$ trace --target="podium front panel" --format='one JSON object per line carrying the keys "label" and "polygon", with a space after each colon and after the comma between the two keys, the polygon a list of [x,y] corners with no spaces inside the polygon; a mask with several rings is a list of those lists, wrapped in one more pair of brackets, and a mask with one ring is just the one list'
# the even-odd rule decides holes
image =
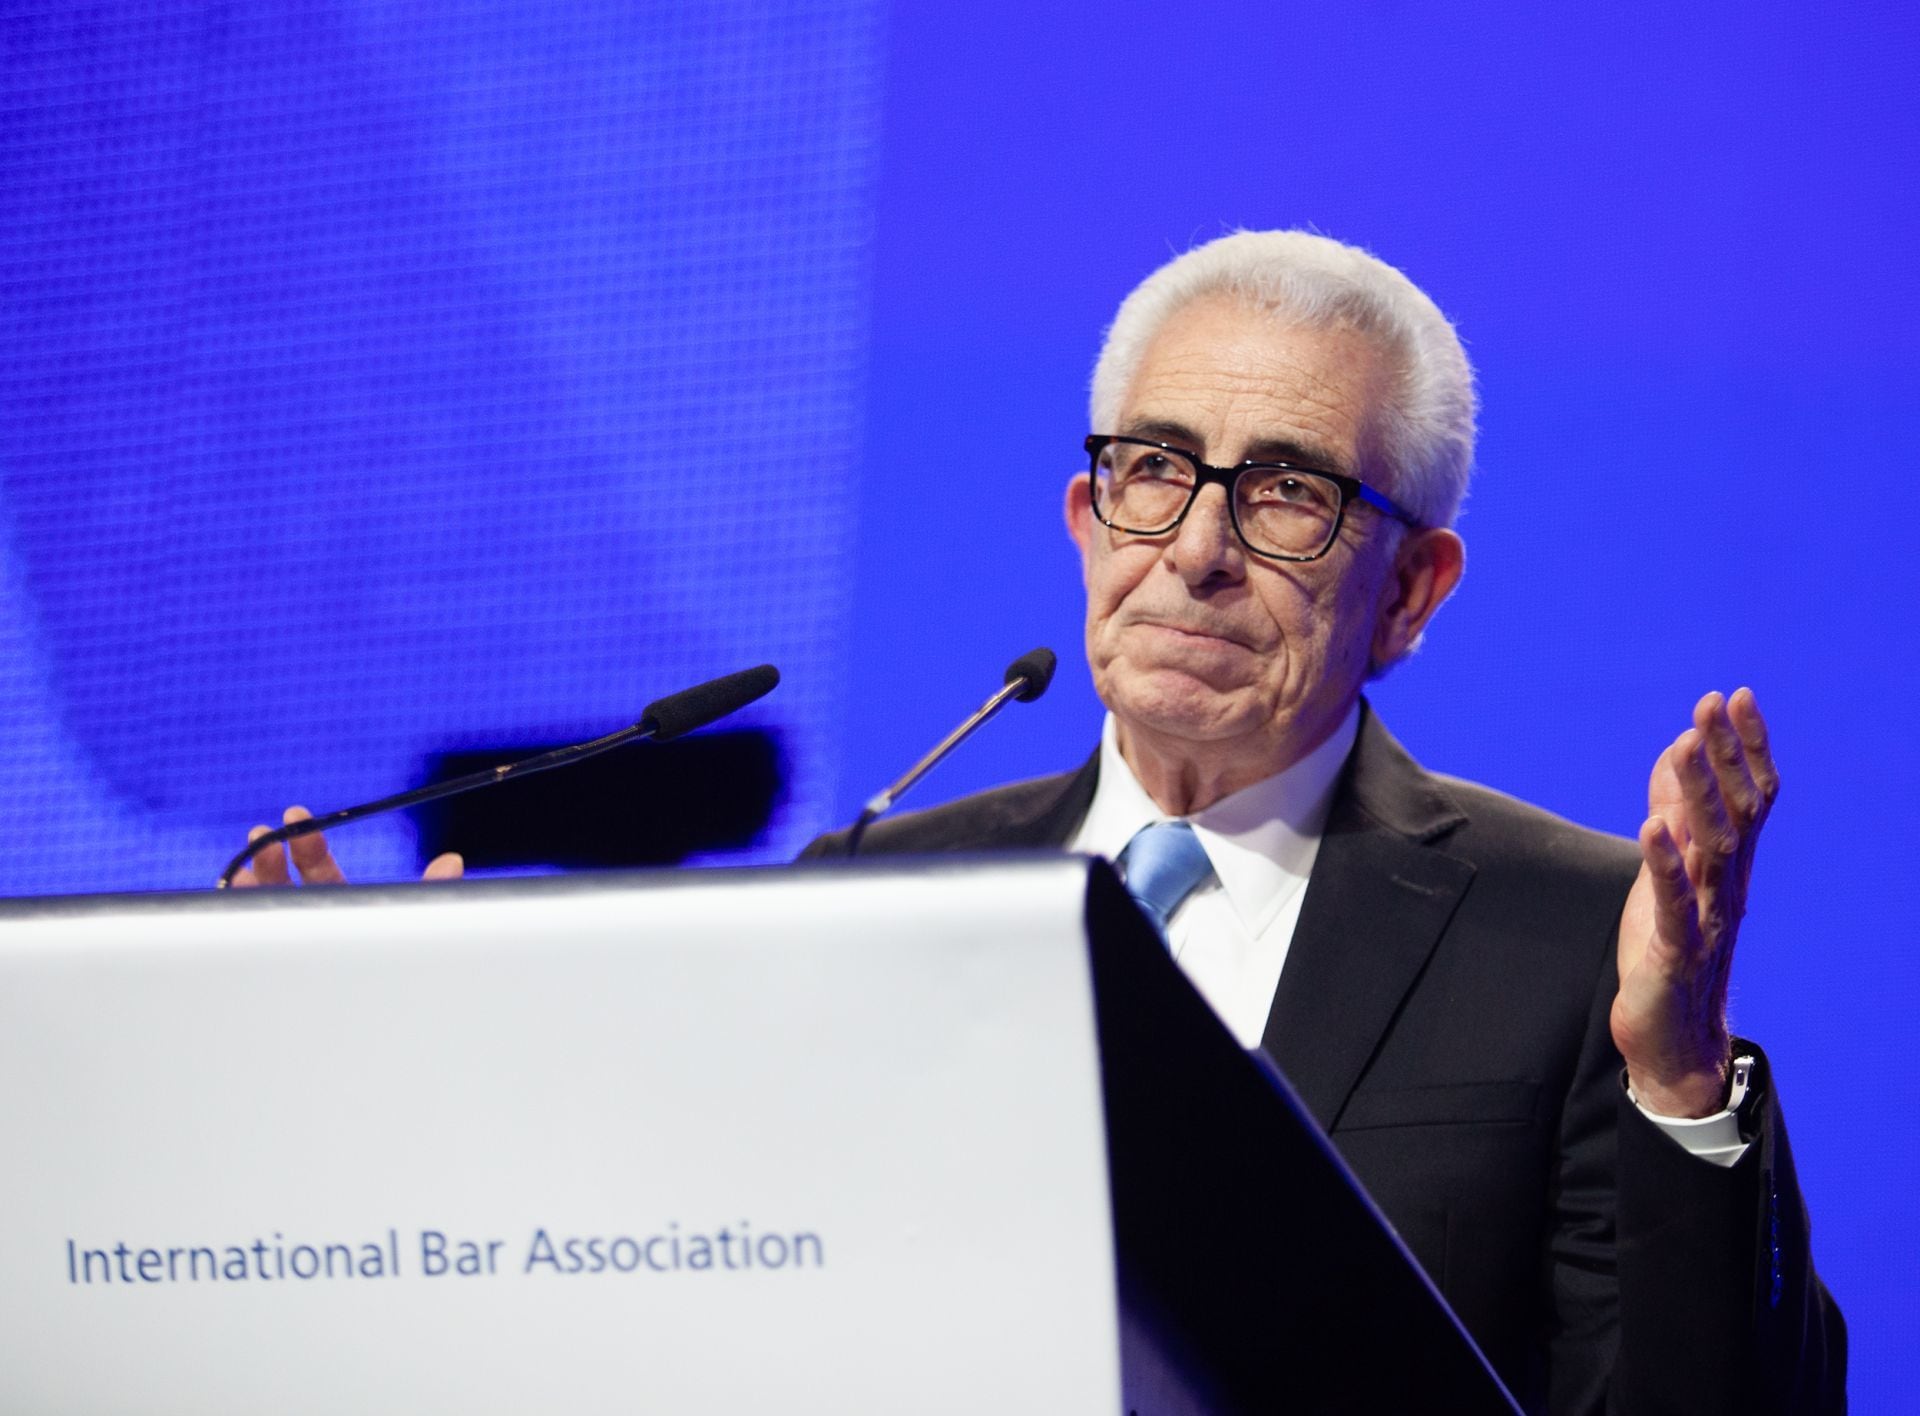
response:
{"label": "podium front panel", "polygon": [[57,1412],[720,1411],[1115,1412],[1120,1406],[1109,1183],[1084,915],[1085,864],[1061,860],[940,873],[722,872],[396,888],[32,902],[0,911],[0,1321],[0,1409]]}

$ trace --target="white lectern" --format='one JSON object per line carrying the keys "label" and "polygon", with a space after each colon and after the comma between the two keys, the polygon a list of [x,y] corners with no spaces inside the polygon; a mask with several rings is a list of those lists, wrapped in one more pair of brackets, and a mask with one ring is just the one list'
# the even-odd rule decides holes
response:
{"label": "white lectern", "polygon": [[1279,1080],[1218,1028],[1101,864],[1058,856],[1030,860],[591,877],[431,886],[14,902],[0,908],[0,1330],[0,1409],[57,1412],[1045,1412],[1315,1410],[1512,1409],[1487,1367]]}

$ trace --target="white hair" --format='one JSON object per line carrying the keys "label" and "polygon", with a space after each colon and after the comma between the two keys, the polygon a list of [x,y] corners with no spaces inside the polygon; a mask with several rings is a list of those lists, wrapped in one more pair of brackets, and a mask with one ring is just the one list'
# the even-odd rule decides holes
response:
{"label": "white hair", "polygon": [[1271,311],[1282,320],[1310,328],[1349,327],[1378,340],[1396,372],[1395,386],[1373,432],[1391,496],[1428,526],[1451,526],[1465,497],[1473,460],[1476,402],[1473,371],[1455,330],[1433,301],[1398,270],[1357,247],[1301,230],[1237,231],[1190,250],[1150,274],[1123,302],[1108,331],[1093,374],[1089,410],[1094,431],[1114,432],[1121,403],[1151,339],[1167,319],[1196,299],[1221,293]]}

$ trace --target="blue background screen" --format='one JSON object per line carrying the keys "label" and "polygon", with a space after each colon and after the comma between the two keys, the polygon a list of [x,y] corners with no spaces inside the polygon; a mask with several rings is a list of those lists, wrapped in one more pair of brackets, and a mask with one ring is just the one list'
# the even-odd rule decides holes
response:
{"label": "blue background screen", "polygon": [[[1908,1404],[1898,1356],[1920,1289],[1920,1221],[1906,1203],[1920,1085],[1899,1041],[1920,980],[1911,908],[1917,793],[1913,414],[1920,372],[1913,67],[1920,27],[1910,7],[1192,5],[620,4],[42,4],[0,5],[0,873],[5,894],[202,887],[251,825],[295,800],[323,810],[411,785],[433,755],[598,735],[671,688],[767,659],[786,682],[743,720],[779,740],[783,794],[755,845],[708,861],[783,860],[909,764],[1035,643],[1061,651],[1061,679],[930,777],[915,804],[1080,762],[1100,718],[1081,661],[1078,567],[1060,519],[1099,336],[1124,291],[1172,253],[1235,226],[1305,225],[1366,246],[1411,274],[1457,322],[1479,368],[1485,413],[1464,583],[1417,655],[1373,694],[1386,721],[1422,760],[1624,834],[1644,815],[1646,773],[1701,691],[1751,683],[1770,719],[1787,784],[1762,848],[1736,976],[1735,1018],[1776,1060],[1826,1274],[1850,1317],[1859,1410]],[[418,869],[413,826],[397,817],[343,833],[336,849],[355,879],[398,879]],[[1003,481],[954,493],[941,456],[957,433],[998,447]]]}

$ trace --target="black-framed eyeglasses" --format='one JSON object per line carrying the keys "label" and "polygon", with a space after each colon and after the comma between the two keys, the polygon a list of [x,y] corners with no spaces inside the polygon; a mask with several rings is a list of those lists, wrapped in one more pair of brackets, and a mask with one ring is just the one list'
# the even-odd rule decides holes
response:
{"label": "black-framed eyeglasses", "polygon": [[1323,557],[1337,540],[1348,502],[1357,499],[1412,528],[1422,524],[1415,516],[1378,491],[1350,476],[1282,462],[1246,462],[1232,468],[1213,467],[1179,447],[1132,437],[1095,434],[1085,439],[1094,513],[1110,529],[1141,536],[1164,535],[1178,528],[1204,486],[1218,484],[1226,493],[1231,522],[1242,544],[1257,555],[1276,560],[1309,561]]}

